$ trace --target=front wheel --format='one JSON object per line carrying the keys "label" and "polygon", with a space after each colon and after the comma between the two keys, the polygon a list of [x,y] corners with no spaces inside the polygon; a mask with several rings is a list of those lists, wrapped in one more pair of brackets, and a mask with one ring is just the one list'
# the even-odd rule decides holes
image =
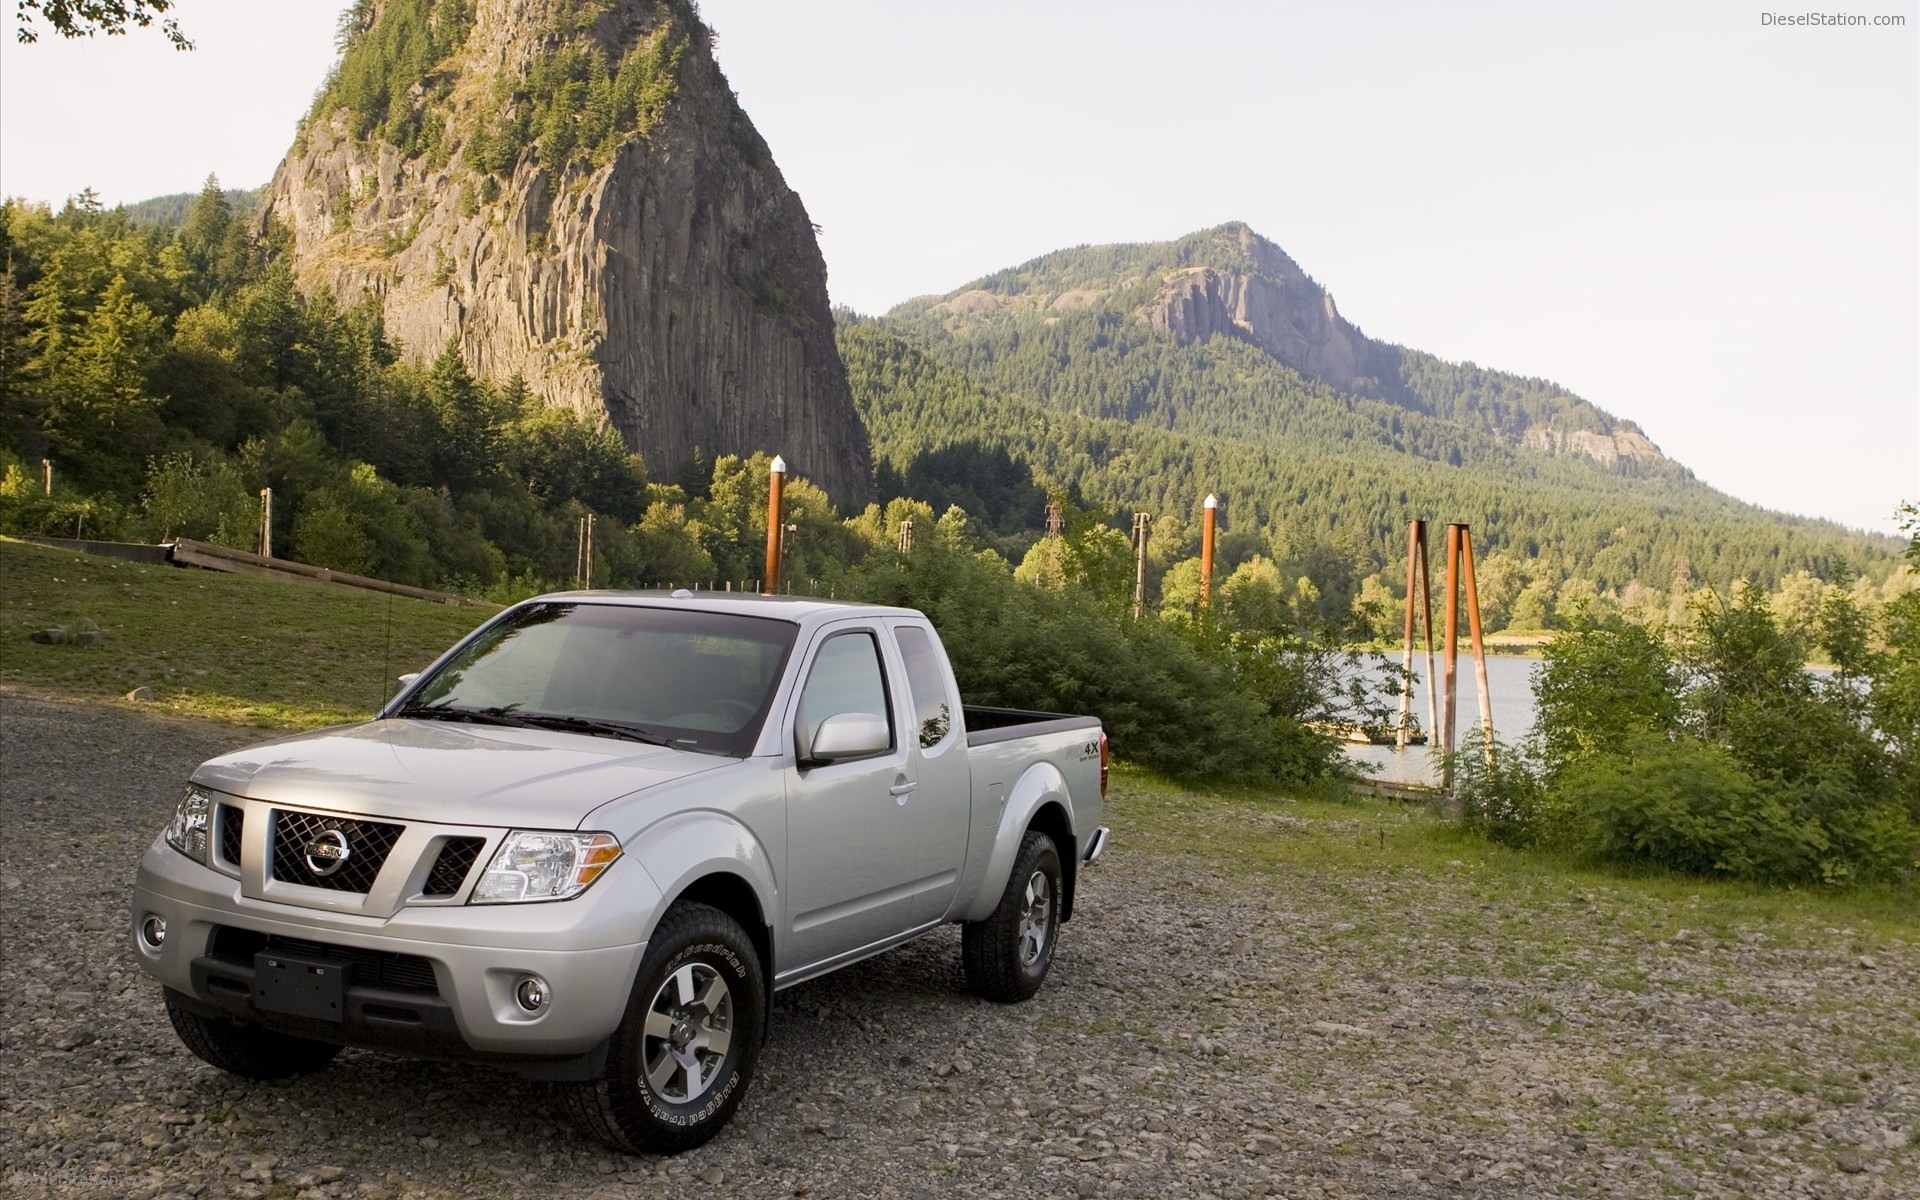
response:
{"label": "front wheel", "polygon": [[750,938],[734,918],[710,906],[687,902],[670,909],[649,941],[622,1024],[611,1039],[607,1071],[602,1079],[565,1086],[566,1106],[585,1131],[627,1153],[676,1154],[703,1144],[724,1127],[743,1098],[757,1061],[766,1018],[763,966]]}
{"label": "front wheel", "polygon": [[1020,1002],[1037,993],[1050,968],[1059,925],[1063,870],[1052,838],[1036,830],[1025,833],[1004,893],[994,912],[987,919],[963,925],[963,960],[969,989],[982,997],[1004,1003]]}

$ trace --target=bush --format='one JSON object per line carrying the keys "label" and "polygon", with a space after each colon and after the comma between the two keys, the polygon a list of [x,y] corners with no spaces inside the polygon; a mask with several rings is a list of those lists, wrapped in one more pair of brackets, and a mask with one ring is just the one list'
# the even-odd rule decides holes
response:
{"label": "bush", "polygon": [[1460,806],[1463,821],[1497,843],[1520,847],[1552,842],[1565,833],[1565,805],[1544,786],[1538,768],[1521,750],[1487,738],[1478,726],[1448,759],[1455,800]]}
{"label": "bush", "polygon": [[975,554],[930,536],[908,554],[880,550],[849,572],[846,593],[868,601],[916,607],[929,615],[946,646],[966,703],[1088,714],[1100,717],[1118,754],[1156,770],[1184,778],[1305,779],[1318,773],[1319,738],[1305,756],[1255,698],[1238,688],[1224,646],[1195,637],[1182,626],[1152,620],[1115,622],[1083,593],[1050,591],[1014,581],[1006,562],[990,552]]}
{"label": "bush", "polygon": [[[1920,641],[1920,602],[1888,604],[1878,634],[1841,587],[1831,588],[1811,626],[1782,628],[1759,588],[1749,586],[1729,604],[1710,594],[1697,603],[1674,653],[1657,633],[1614,617],[1584,617],[1552,643],[1534,685],[1540,711],[1528,759],[1496,751],[1490,760],[1464,753],[1454,759],[1467,819],[1498,841],[1558,844],[1604,859],[1775,882],[1840,884],[1911,877],[1920,865],[1920,765],[1915,762],[1915,729],[1920,727],[1920,676],[1914,675],[1913,650]],[[1836,671],[1817,676],[1804,665],[1815,644],[1832,656]]]}
{"label": "bush", "polygon": [[1597,618],[1582,613],[1569,630],[1549,643],[1533,686],[1538,708],[1534,734],[1539,759],[1550,781],[1565,769],[1598,756],[1616,753],[1623,742],[1643,734],[1664,734],[1672,731],[1679,717],[1679,680],[1671,654],[1656,631],[1632,624],[1616,613]]}
{"label": "bush", "polygon": [[1799,821],[1784,803],[1749,777],[1725,748],[1690,738],[1667,740],[1645,736],[1634,739],[1624,753],[1592,758],[1569,771],[1560,782],[1560,794],[1575,823],[1576,847],[1597,857],[1618,862],[1641,862],[1681,871],[1783,882],[1801,882],[1815,877],[1827,840],[1817,821]]}

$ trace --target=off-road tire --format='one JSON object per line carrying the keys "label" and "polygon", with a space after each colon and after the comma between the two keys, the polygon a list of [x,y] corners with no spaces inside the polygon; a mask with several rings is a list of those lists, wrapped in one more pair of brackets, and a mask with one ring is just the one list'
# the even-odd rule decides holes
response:
{"label": "off-road tire", "polygon": [[[1037,993],[1049,971],[1057,939],[1062,899],[1062,867],[1053,840],[1042,832],[1030,830],[1024,836],[998,906],[987,919],[963,925],[963,961],[969,989],[982,997],[1002,1003],[1022,1002]],[[1031,943],[1037,933],[1037,947]]]}
{"label": "off-road tire", "polygon": [[[607,1070],[600,1080],[561,1085],[563,1105],[582,1130],[618,1150],[636,1154],[675,1155],[707,1142],[727,1124],[750,1085],[761,1047],[767,1015],[763,965],[750,937],[734,918],[705,904],[682,903],[669,910],[650,939],[622,1022],[610,1041]],[[723,1031],[712,1009],[680,1002],[682,979],[709,990],[717,979],[726,1009],[724,1050],[711,1054],[705,1045]],[[679,1049],[699,1061],[698,1075],[682,1066],[675,1070]],[[667,1072],[663,1087],[648,1080],[649,1061]],[[673,1095],[675,1082],[684,1100]]]}
{"label": "off-road tire", "polygon": [[198,1057],[217,1068],[248,1079],[273,1081],[311,1073],[325,1068],[342,1049],[339,1045],[268,1030],[258,1025],[221,1016],[206,1016],[185,1006],[170,988],[165,997],[169,1018],[182,1043]]}

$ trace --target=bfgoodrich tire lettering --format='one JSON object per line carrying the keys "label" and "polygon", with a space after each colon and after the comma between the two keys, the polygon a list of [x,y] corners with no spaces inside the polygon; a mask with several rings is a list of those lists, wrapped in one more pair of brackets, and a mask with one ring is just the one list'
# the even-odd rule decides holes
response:
{"label": "bfgoodrich tire lettering", "polygon": [[282,1079],[317,1071],[329,1064],[342,1048],[338,1045],[271,1031],[254,1024],[217,1016],[206,1016],[184,1007],[170,989],[165,996],[169,1018],[182,1043],[197,1056],[212,1065],[236,1075],[255,1080]]}
{"label": "bfgoodrich tire lettering", "polygon": [[724,1127],[743,1098],[756,1065],[766,1018],[763,967],[751,940],[735,919],[708,905],[686,903],[670,909],[651,938],[622,1022],[610,1042],[607,1072],[600,1080],[564,1086],[567,1107],[585,1131],[628,1153],[675,1154],[705,1143]]}
{"label": "bfgoodrich tire lettering", "polygon": [[1022,1001],[1037,993],[1050,968],[1059,925],[1062,890],[1062,869],[1054,842],[1044,833],[1029,830],[1024,836],[1000,902],[988,919],[963,925],[963,960],[969,988],[980,996],[1003,1003]]}

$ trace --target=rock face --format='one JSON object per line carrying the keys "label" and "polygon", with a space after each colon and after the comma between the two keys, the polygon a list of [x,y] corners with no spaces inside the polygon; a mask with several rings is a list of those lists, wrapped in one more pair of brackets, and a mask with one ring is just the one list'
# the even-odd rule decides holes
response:
{"label": "rock face", "polygon": [[[672,478],[693,454],[777,452],[844,506],[869,498],[870,454],[835,346],[823,263],[808,215],[730,92],[691,7],[665,0],[478,0],[465,33],[390,106],[412,105],[415,134],[403,150],[367,122],[364,110],[347,103],[317,111],[275,175],[262,211],[292,230],[300,286],[351,302],[367,290],[383,299],[387,331],[413,360],[430,360],[453,338],[476,375],[499,382],[517,374],[551,403],[610,420],[658,477]],[[569,154],[553,147],[594,116],[593,72],[572,92],[585,60],[611,69],[651,49],[664,65],[652,119]],[[396,23],[426,8],[433,23],[459,20],[459,5],[379,0],[364,6],[358,38],[396,40]],[[524,133],[492,169],[474,146],[518,118]],[[539,127],[525,130],[531,112],[546,113]]]}
{"label": "rock face", "polygon": [[1611,432],[1559,431],[1536,426],[1527,430],[1520,441],[1524,447],[1549,454],[1575,453],[1586,456],[1615,472],[1631,474],[1638,463],[1657,461],[1664,457],[1657,447],[1640,432],[1630,429],[1617,429]]}
{"label": "rock face", "polygon": [[1243,274],[1203,266],[1187,268],[1167,277],[1158,295],[1140,313],[1147,323],[1184,341],[1203,340],[1218,336],[1243,336],[1304,375],[1351,394],[1383,396],[1382,378],[1392,378],[1392,364],[1380,361],[1376,346],[1339,315],[1332,296],[1312,281],[1287,254],[1243,226],[1238,231],[1239,248],[1253,268]]}
{"label": "rock face", "polygon": [[[1192,265],[1165,274],[1159,292],[1136,314],[1148,324],[1186,342],[1229,336],[1245,338],[1303,375],[1348,393],[1426,410],[1431,404],[1401,383],[1401,348],[1369,339],[1339,314],[1332,295],[1316,283],[1280,248],[1243,225],[1231,225],[1217,232],[1230,241],[1240,269]],[[1551,455],[1582,455],[1617,473],[1636,474],[1646,465],[1666,461],[1656,445],[1628,423],[1619,422],[1602,431],[1558,429],[1539,424],[1511,430],[1492,424],[1488,430],[1507,444]],[[956,306],[967,297],[989,293],[968,293],[948,303]]]}

